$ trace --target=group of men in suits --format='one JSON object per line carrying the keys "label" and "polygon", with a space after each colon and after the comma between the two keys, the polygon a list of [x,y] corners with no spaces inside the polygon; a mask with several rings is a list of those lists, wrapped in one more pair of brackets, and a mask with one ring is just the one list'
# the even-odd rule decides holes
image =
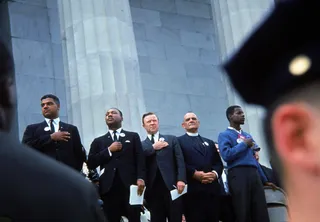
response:
{"label": "group of men in suits", "polygon": [[[178,137],[171,135],[164,135],[159,132],[159,121],[157,115],[151,112],[144,114],[142,118],[142,124],[147,133],[147,138],[142,141],[137,133],[122,129],[123,114],[118,108],[111,108],[106,112],[105,119],[108,130],[106,134],[94,139],[90,148],[87,163],[89,169],[100,167],[99,188],[99,194],[104,203],[103,210],[109,222],[118,222],[122,216],[126,216],[131,222],[140,222],[141,206],[129,205],[130,185],[138,185],[138,195],[142,195],[146,186],[145,197],[153,222],[181,222],[183,212],[188,222],[211,221],[219,221],[219,204],[220,186],[218,181],[223,169],[222,163],[213,141],[199,135],[198,130],[200,122],[195,114],[190,112],[185,115],[182,126],[186,131],[185,135]],[[81,142],[78,130],[75,126],[60,121],[59,116],[60,103],[57,97],[49,94],[41,98],[41,105],[42,113],[45,119],[43,122],[27,126],[22,141],[36,150],[58,161],[67,165],[77,171],[81,171],[81,166],[86,160],[84,149]],[[187,183],[188,189],[187,195],[172,201],[170,191],[177,188],[178,193],[182,193]]]}
{"label": "group of men in suits", "polygon": [[[145,113],[142,117],[142,125],[147,133],[147,138],[142,141],[136,132],[127,131],[122,128],[123,114],[118,108],[110,108],[105,115],[105,120],[108,130],[106,134],[94,139],[90,148],[87,163],[89,169],[100,167],[99,188],[99,194],[104,203],[103,207],[104,213],[109,222],[119,222],[122,216],[126,216],[131,222],[140,222],[141,205],[129,205],[130,185],[138,185],[138,195],[142,195],[146,186],[145,198],[153,222],[181,222],[183,213],[188,222],[194,222],[219,221],[221,210],[233,209],[238,220],[245,221],[250,218],[254,221],[259,220],[252,217],[268,219],[262,185],[257,169],[258,162],[254,158],[252,148],[254,143],[251,137],[241,130],[240,126],[245,119],[240,106],[228,107],[227,116],[230,122],[230,127],[219,135],[219,144],[223,158],[227,163],[229,170],[228,177],[233,204],[233,208],[230,208],[231,202],[230,198],[223,198],[229,200],[227,204],[222,204],[223,184],[220,180],[224,169],[219,151],[212,140],[200,136],[198,132],[200,123],[195,113],[189,112],[184,115],[182,126],[187,133],[179,137],[171,135],[164,135],[159,132],[159,120],[156,114],[151,112]],[[40,102],[45,121],[27,126],[22,142],[68,166],[79,172],[86,158],[77,127],[60,121],[59,116],[60,103],[57,97],[49,94],[42,97]],[[181,194],[188,183],[188,193],[182,197],[172,201],[170,191],[176,189]],[[248,215],[244,209],[245,206],[252,206],[250,198],[257,203],[251,212],[257,209],[257,214]],[[226,222],[234,221],[233,212],[228,210],[224,216]],[[270,185],[266,179],[260,178],[266,185]]]}

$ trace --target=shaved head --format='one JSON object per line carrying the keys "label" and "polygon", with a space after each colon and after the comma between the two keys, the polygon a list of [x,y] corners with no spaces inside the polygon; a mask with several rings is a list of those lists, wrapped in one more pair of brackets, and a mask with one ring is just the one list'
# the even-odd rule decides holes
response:
{"label": "shaved head", "polygon": [[194,133],[198,132],[198,129],[200,125],[200,120],[199,122],[198,118],[195,113],[191,112],[185,113],[183,121],[182,126],[187,132]]}

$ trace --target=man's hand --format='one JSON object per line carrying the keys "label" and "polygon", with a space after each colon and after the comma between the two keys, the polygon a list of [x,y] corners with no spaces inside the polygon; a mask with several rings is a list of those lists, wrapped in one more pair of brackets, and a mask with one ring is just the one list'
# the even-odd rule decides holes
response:
{"label": "man's hand", "polygon": [[195,171],[193,175],[193,178],[201,182],[205,173],[202,171]]}
{"label": "man's hand", "polygon": [[266,186],[270,187],[274,190],[277,190],[278,188],[276,185],[270,182],[267,182],[263,185]]}
{"label": "man's hand", "polygon": [[70,133],[65,131],[60,131],[53,133],[50,135],[52,140],[57,141],[63,141],[67,142],[70,138]]}
{"label": "man's hand", "polygon": [[244,138],[244,143],[246,143],[248,147],[252,147],[253,145],[253,139],[251,138],[246,138],[245,140]]}
{"label": "man's hand", "polygon": [[178,181],[177,184],[176,188],[177,187],[178,194],[181,194],[183,191],[185,187],[185,183],[182,181]]}
{"label": "man's hand", "polygon": [[158,141],[154,143],[153,146],[154,150],[159,150],[163,149],[163,148],[168,146],[168,143],[164,141]]}
{"label": "man's hand", "polygon": [[213,172],[207,172],[209,173],[204,173],[203,177],[204,178],[200,181],[205,184],[211,183],[216,180],[217,180],[217,175]]}
{"label": "man's hand", "polygon": [[140,197],[143,193],[143,189],[144,191],[145,184],[144,180],[140,179],[138,179],[137,182],[138,189],[137,192]]}
{"label": "man's hand", "polygon": [[109,150],[112,152],[116,152],[121,150],[122,148],[122,144],[119,142],[114,142],[109,146]]}

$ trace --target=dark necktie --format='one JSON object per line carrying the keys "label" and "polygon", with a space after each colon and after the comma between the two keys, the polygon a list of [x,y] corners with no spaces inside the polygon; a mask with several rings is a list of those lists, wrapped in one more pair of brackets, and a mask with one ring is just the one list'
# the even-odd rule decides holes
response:
{"label": "dark necktie", "polygon": [[52,134],[53,132],[54,134],[55,130],[53,122],[55,120],[51,119],[50,122],[50,130]]}
{"label": "dark necktie", "polygon": [[155,141],[154,140],[154,134],[152,134],[151,137],[151,142],[153,145]]}
{"label": "dark necktie", "polygon": [[113,132],[113,139],[116,143],[118,140],[117,135],[117,131],[115,129]]}

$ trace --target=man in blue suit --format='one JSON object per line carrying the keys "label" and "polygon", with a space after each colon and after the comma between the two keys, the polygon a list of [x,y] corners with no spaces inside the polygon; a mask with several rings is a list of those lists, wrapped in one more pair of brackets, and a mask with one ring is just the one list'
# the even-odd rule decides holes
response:
{"label": "man in blue suit", "polygon": [[181,198],[172,201],[170,194],[170,191],[177,188],[178,192],[182,193],[184,189],[186,180],[186,170],[183,155],[178,141],[176,137],[171,135],[164,135],[159,133],[159,125],[158,118],[154,113],[150,112],[143,115],[142,120],[143,126],[148,134],[146,139],[142,141],[142,145],[146,158],[147,173],[146,188],[146,200],[148,204],[151,215],[151,222],[181,222],[182,218],[182,202]]}
{"label": "man in blue suit", "polygon": [[198,131],[200,123],[197,117],[194,113],[190,112],[184,116],[182,126],[186,131],[186,133],[178,138],[182,151],[184,155],[187,172],[188,193],[185,197],[185,211],[186,221],[191,222],[219,222],[219,199],[221,188],[218,179],[222,175],[223,165],[214,143],[212,140],[203,137],[198,134]]}

